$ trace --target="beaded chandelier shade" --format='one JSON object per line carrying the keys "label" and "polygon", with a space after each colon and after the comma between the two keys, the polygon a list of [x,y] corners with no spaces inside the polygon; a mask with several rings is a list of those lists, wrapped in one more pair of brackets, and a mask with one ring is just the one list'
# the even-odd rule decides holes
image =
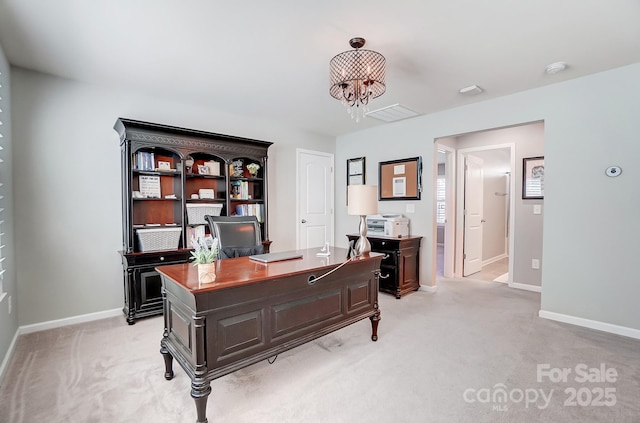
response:
{"label": "beaded chandelier shade", "polygon": [[371,100],[385,93],[386,61],[383,55],[374,51],[361,49],[365,43],[365,38],[352,38],[349,44],[355,49],[346,51],[335,56],[330,62],[330,94],[335,98],[341,101],[346,108],[348,113],[358,122],[368,111],[368,105]]}

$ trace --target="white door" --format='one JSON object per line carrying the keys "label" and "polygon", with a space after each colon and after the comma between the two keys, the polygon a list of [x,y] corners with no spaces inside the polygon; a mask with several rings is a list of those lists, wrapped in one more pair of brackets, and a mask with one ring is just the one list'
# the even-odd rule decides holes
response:
{"label": "white door", "polygon": [[464,247],[463,276],[468,276],[481,270],[482,266],[482,247],[483,237],[482,233],[483,193],[483,160],[477,157],[466,155],[465,160],[464,207]]}
{"label": "white door", "polygon": [[334,156],[328,153],[297,149],[297,182],[298,204],[297,243],[299,249],[315,248],[324,246],[326,242],[333,246],[333,211],[334,181],[333,168]]}

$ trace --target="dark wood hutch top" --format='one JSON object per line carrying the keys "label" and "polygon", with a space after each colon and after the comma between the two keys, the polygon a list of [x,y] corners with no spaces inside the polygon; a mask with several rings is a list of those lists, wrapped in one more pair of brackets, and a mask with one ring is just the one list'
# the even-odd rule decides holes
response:
{"label": "dark wood hutch top", "polygon": [[266,157],[268,147],[274,143],[258,140],[234,136],[177,127],[122,118],[118,118],[114,127],[120,136],[121,146],[126,140],[135,141],[140,147],[161,145],[177,152],[183,160],[189,154],[202,151],[203,148],[210,148],[213,141],[216,145],[216,155],[226,160],[230,160],[239,156],[257,157],[259,158]]}

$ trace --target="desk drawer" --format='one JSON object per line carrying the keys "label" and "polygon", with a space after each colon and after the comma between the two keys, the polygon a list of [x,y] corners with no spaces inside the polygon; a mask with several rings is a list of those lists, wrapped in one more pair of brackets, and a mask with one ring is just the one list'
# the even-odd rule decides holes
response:
{"label": "desk drawer", "polygon": [[370,239],[371,247],[372,247],[372,251],[381,252],[391,251],[399,249],[399,241],[392,239]]}

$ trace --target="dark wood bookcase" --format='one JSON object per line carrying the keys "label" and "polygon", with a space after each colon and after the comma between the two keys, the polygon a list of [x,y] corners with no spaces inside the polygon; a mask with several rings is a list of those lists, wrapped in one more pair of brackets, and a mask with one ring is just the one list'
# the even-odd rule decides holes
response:
{"label": "dark wood bookcase", "polygon": [[[127,119],[118,118],[114,126],[120,137],[122,178],[122,217],[123,247],[121,251],[124,277],[124,303],[123,312],[129,324],[134,324],[138,318],[162,314],[161,280],[155,266],[188,262],[190,255],[190,235],[196,228],[208,234],[208,227],[201,218],[203,212],[208,214],[212,207],[222,215],[253,214],[258,216],[265,251],[269,248],[267,188],[267,152],[271,142],[250,139]],[[251,164],[258,165],[258,171],[252,174],[247,166]],[[213,189],[213,198],[200,198],[203,192],[210,194]]]}

